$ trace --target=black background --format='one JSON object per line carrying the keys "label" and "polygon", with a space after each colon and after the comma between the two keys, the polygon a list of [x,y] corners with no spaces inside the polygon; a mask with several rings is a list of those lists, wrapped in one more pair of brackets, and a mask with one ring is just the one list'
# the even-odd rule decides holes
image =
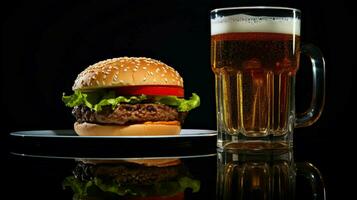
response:
{"label": "black background", "polygon": [[[229,6],[263,5],[295,7],[302,10],[302,41],[315,44],[320,47],[325,56],[327,77],[325,109],[319,121],[311,127],[296,129],[294,146],[298,149],[297,154],[307,160],[314,158],[326,179],[326,184],[331,197],[336,197],[347,193],[349,186],[343,184],[347,176],[354,175],[353,166],[349,161],[353,149],[355,109],[352,105],[352,95],[354,91],[352,67],[356,67],[356,33],[355,12],[352,5],[343,0],[335,1],[225,1],[206,1],[202,0],[190,1],[140,1],[136,0],[114,1],[13,1],[1,6],[2,20],[1,109],[2,114],[0,140],[4,155],[9,146],[7,133],[18,130],[47,129],[71,129],[74,120],[70,113],[70,109],[65,107],[61,101],[62,92],[70,92],[74,80],[79,72],[89,65],[104,59],[123,56],[143,56],[158,59],[177,69],[184,79],[186,97],[195,91],[201,96],[202,104],[200,108],[191,112],[183,128],[196,128],[215,129],[214,77],[210,67],[210,40],[209,11],[214,8]],[[297,107],[300,112],[308,106],[311,91],[310,70],[309,66],[302,66],[297,76]]]}

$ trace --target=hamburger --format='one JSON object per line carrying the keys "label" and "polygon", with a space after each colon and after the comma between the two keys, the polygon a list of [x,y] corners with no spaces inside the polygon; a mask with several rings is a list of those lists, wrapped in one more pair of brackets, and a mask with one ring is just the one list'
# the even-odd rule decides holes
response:
{"label": "hamburger", "polygon": [[176,135],[180,133],[182,123],[188,112],[200,105],[200,99],[198,95],[193,93],[190,99],[184,99],[184,89],[183,80],[179,73],[173,68],[159,61],[150,58],[136,57],[121,57],[102,61],[94,64],[88,67],[78,75],[72,88],[74,92],[71,96],[63,94],[62,99],[66,106],[73,108],[72,113],[76,119],[74,129],[77,134],[83,136],[123,136],[164,135]]}
{"label": "hamburger", "polygon": [[64,188],[71,188],[74,194],[72,199],[83,200],[94,200],[98,199],[102,200],[117,199],[146,200],[183,200],[187,192],[198,192],[200,188],[200,181],[192,178],[187,169],[183,164],[180,159],[139,159],[137,160],[79,160],[73,171],[73,176],[67,176],[63,182]]}

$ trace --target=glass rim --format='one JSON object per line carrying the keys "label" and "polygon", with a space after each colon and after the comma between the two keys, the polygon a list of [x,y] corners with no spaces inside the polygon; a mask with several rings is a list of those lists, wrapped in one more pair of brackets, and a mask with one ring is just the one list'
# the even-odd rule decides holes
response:
{"label": "glass rim", "polygon": [[232,10],[242,10],[247,9],[245,10],[264,9],[281,10],[287,10],[301,13],[301,10],[296,8],[286,7],[268,6],[244,6],[240,7],[225,7],[213,9],[210,13],[219,12],[219,11]]}

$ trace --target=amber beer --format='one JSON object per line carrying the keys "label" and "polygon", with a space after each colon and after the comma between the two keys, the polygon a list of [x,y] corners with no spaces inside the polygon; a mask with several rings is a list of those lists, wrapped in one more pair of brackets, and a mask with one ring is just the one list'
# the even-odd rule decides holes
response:
{"label": "amber beer", "polygon": [[[295,77],[299,64],[300,42],[300,36],[295,32],[283,29],[290,19],[265,19],[272,23],[276,22],[273,27],[262,24],[263,18],[255,24],[254,20],[247,21],[246,16],[237,20],[230,20],[222,27],[223,22],[215,27],[215,24],[212,25],[211,48],[211,63],[214,74],[215,72],[217,112],[217,124],[219,135],[218,140],[225,140],[223,133],[233,136],[253,137],[282,136],[290,132],[294,123],[294,93]],[[245,25],[252,27],[246,30]]]}

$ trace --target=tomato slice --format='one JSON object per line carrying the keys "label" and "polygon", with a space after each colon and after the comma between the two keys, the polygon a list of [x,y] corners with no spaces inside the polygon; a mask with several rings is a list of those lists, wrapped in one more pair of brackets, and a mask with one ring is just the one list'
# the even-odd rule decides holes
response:
{"label": "tomato slice", "polygon": [[172,86],[166,85],[168,86],[162,85],[145,85],[143,86],[129,86],[119,87],[116,89],[119,95],[143,95],[141,94],[152,96],[171,96],[184,97],[184,90],[182,87],[178,86]]}

